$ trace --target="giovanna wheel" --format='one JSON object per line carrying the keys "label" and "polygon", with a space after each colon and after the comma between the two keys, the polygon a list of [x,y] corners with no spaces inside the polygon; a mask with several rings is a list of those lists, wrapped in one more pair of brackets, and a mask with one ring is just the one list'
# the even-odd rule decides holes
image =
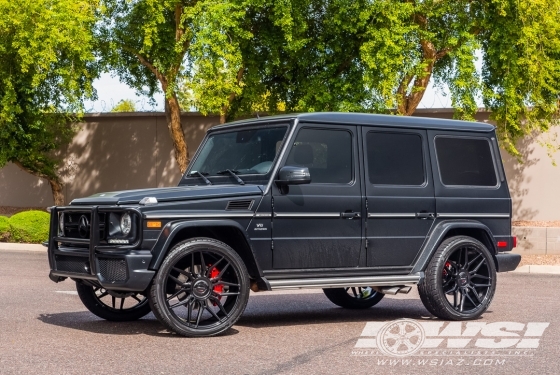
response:
{"label": "giovanna wheel", "polygon": [[441,244],[428,267],[425,278],[419,286],[420,295],[427,309],[439,318],[456,320],[474,319],[487,310],[495,291],[496,285],[496,273],[494,261],[487,248],[481,242],[469,237],[460,236],[448,239]]}
{"label": "giovanna wheel", "polygon": [[107,290],[99,286],[90,285],[83,282],[76,282],[76,286],[78,294],[83,304],[94,314],[104,319],[112,321],[131,321],[136,320],[148,314],[151,310],[146,296],[136,292],[124,292]]}
{"label": "giovanna wheel", "polygon": [[155,314],[159,321],[172,331],[185,336],[208,336],[218,334],[228,329],[239,319],[247,304],[249,293],[249,278],[246,268],[238,254],[225,244],[212,239],[199,238],[182,242],[176,245],[164,261],[157,274],[150,293],[150,303]]}

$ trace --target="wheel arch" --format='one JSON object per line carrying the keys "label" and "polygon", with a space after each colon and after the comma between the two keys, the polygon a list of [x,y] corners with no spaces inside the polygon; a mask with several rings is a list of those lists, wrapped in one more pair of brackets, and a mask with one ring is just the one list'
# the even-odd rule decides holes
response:
{"label": "wheel arch", "polygon": [[176,221],[168,223],[163,229],[157,241],[152,250],[153,257],[148,269],[158,270],[167,254],[174,245],[184,240],[197,237],[208,237],[223,242],[232,248],[241,257],[247,268],[249,274],[251,278],[258,279],[262,278],[263,274],[258,264],[246,232],[240,224],[232,220],[222,219],[218,220]]}
{"label": "wheel arch", "polygon": [[441,243],[447,238],[461,235],[471,237],[479,241],[486,246],[492,255],[496,267],[498,266],[496,257],[497,251],[496,246],[493,240],[494,236],[487,226],[477,221],[464,220],[466,221],[443,221],[435,225],[428,236],[413,267],[412,273],[420,272],[424,272],[433,255]]}

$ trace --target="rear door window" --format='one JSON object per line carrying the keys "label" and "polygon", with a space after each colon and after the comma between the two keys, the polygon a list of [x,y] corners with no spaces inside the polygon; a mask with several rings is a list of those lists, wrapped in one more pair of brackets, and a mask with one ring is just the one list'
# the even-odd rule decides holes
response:
{"label": "rear door window", "polygon": [[497,186],[497,179],[495,167],[489,141],[485,138],[449,137],[439,136],[435,138],[436,152],[440,175],[442,183],[447,186],[469,186],[492,187]]}
{"label": "rear door window", "polygon": [[406,133],[376,132],[371,131],[367,133],[366,139],[367,147],[367,160],[369,180],[373,185],[386,185],[419,186],[424,184],[425,180],[424,162],[422,146],[422,138],[417,134]]}

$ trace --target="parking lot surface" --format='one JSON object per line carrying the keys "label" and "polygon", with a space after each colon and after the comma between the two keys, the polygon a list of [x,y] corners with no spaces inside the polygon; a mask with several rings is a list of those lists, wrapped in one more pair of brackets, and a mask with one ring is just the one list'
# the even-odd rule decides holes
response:
{"label": "parking lot surface", "polygon": [[[74,282],[68,280],[57,285],[48,279],[48,263],[44,252],[0,251],[0,374],[334,374],[419,374],[446,373],[463,374],[480,373],[505,374],[558,374],[558,356],[560,352],[560,275],[500,274],[495,298],[488,312],[475,322],[452,323],[440,321],[430,316],[421,303],[415,289],[408,295],[388,296],[373,308],[365,310],[346,310],[333,305],[318,289],[289,292],[269,292],[252,294],[247,309],[238,323],[224,335],[210,338],[185,338],[167,332],[151,314],[136,322],[116,323],[100,320],[84,308],[75,292]],[[404,335],[418,335],[405,343],[411,350],[392,353],[391,324],[395,327],[393,337],[402,327]]]}

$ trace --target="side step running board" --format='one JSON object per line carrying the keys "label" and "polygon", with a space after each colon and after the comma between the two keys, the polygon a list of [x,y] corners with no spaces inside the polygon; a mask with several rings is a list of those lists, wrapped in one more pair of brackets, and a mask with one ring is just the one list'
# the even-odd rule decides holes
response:
{"label": "side step running board", "polygon": [[277,280],[268,280],[271,290],[292,289],[315,288],[335,288],[342,287],[365,286],[402,286],[406,284],[417,284],[421,278],[420,274],[412,274],[414,275],[394,276],[374,276],[323,278],[291,279]]}

